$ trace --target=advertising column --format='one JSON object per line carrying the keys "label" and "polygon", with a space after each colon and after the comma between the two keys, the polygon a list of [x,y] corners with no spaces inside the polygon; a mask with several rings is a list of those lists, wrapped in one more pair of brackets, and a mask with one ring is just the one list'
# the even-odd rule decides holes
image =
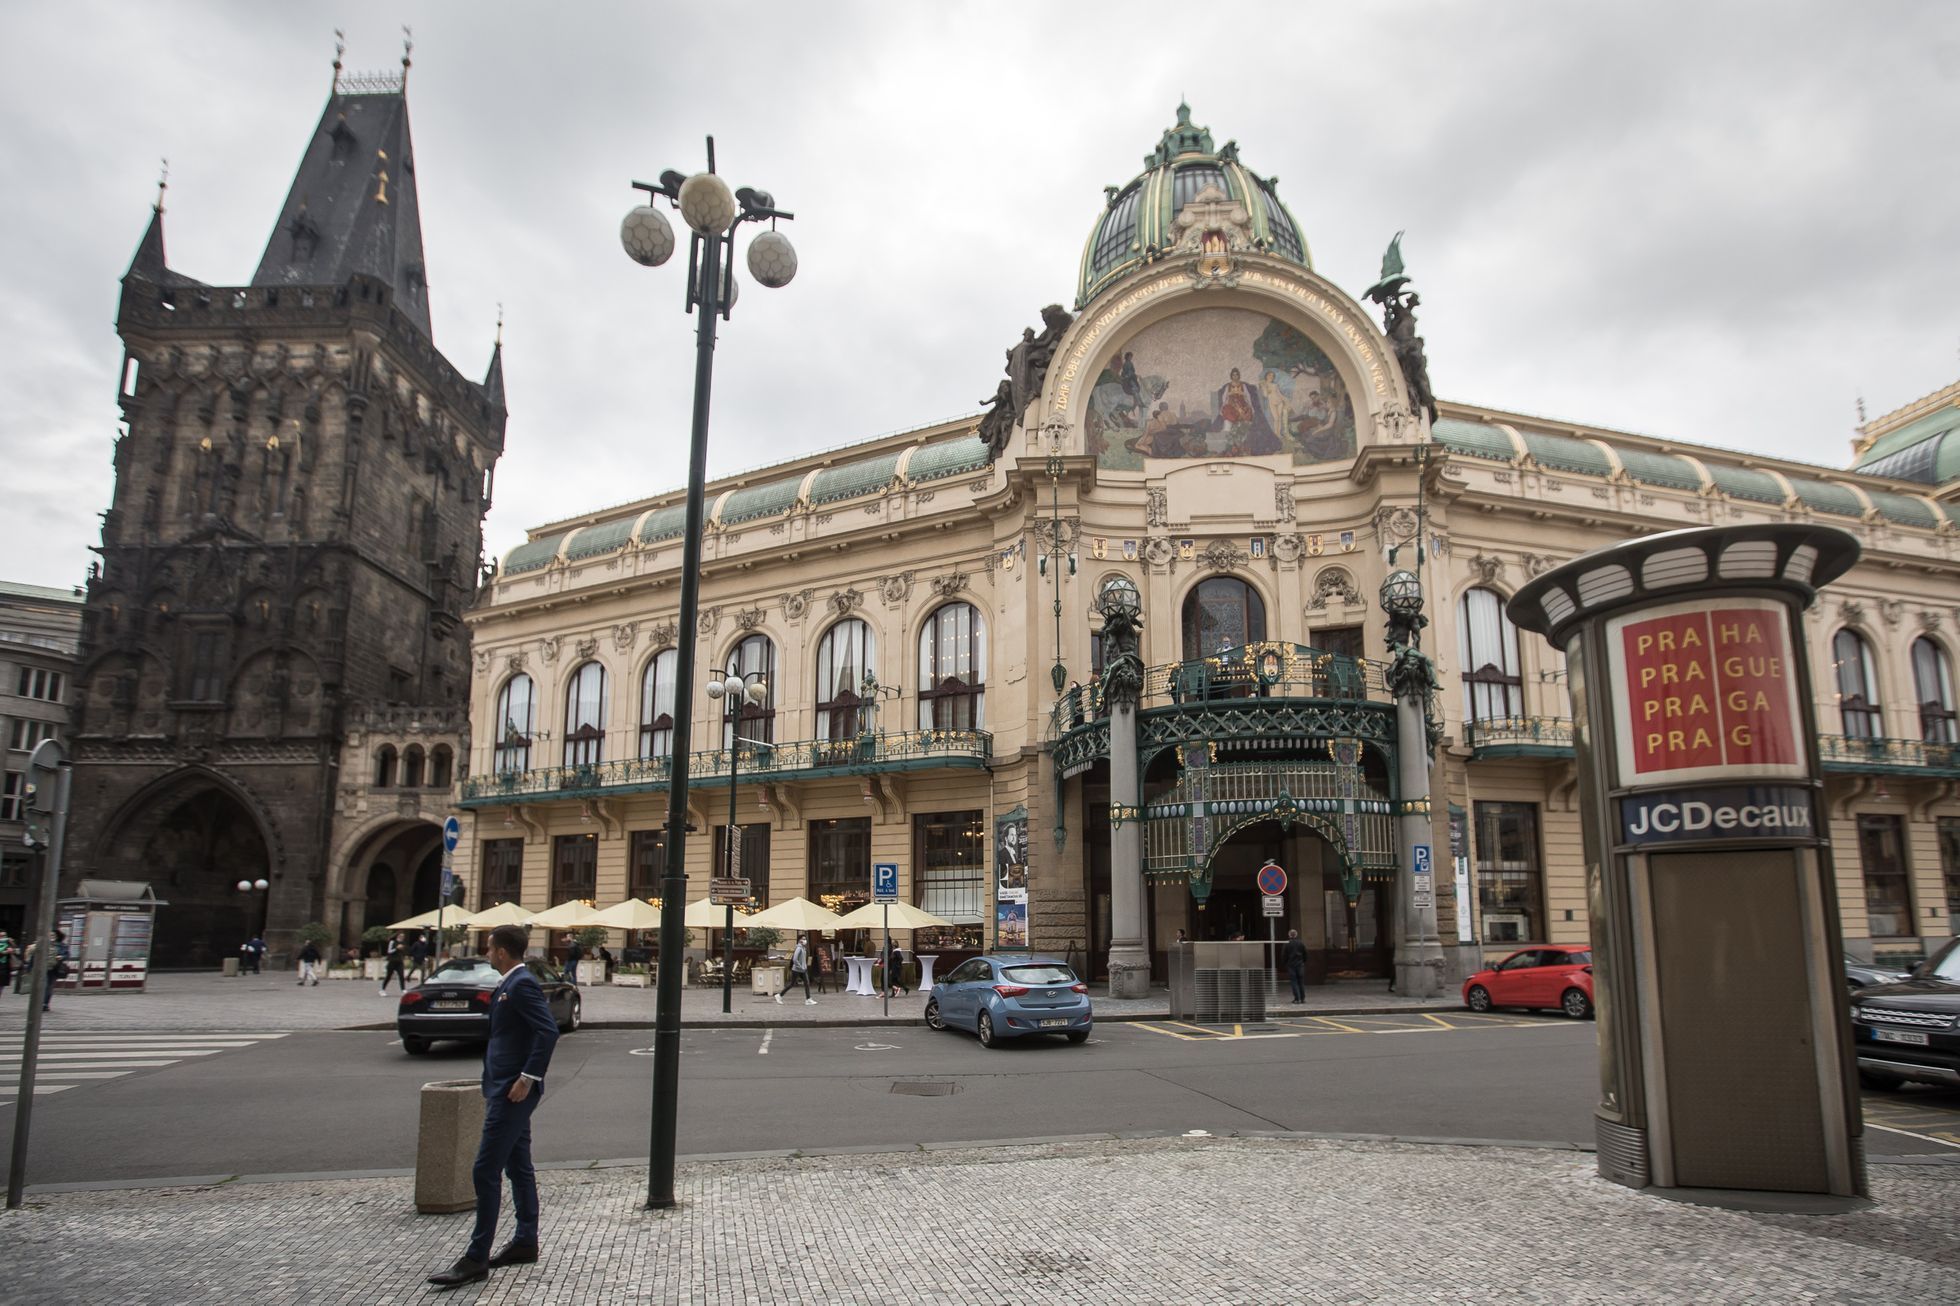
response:
{"label": "advertising column", "polygon": [[1570,671],[1593,948],[1602,1081],[1596,1119],[1599,1173],[1627,1186],[1856,1197],[1865,1193],[1861,1118],[1840,972],[1840,932],[1800,620],[1818,590],[1857,562],[1856,539],[1834,528],[1776,525],[1672,531],[1590,553],[1531,582],[1507,606],[1512,621],[1565,651]]}

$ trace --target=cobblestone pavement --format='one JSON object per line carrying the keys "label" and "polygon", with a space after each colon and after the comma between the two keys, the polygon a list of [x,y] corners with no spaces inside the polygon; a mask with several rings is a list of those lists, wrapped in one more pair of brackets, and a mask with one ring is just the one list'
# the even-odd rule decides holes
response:
{"label": "cobblestone pavement", "polygon": [[[374,981],[332,980],[300,988],[288,974],[225,978],[214,974],[167,973],[153,976],[144,993],[81,993],[57,990],[45,1028],[52,1030],[288,1030],[351,1028],[392,1023],[396,1007],[395,988],[383,999]],[[881,999],[831,991],[817,994],[817,1006],[805,1006],[800,995],[781,1004],[739,988],[732,996],[732,1012],[723,1015],[719,988],[689,987],[682,996],[684,1025],[920,1022],[926,998],[916,993],[891,1000],[888,1018]],[[1429,1002],[1390,995],[1385,981],[1309,988],[1306,1005],[1275,1004],[1271,1014],[1340,1013],[1461,1008],[1453,993]],[[583,989],[583,1019],[589,1024],[652,1025],[655,1005],[653,990],[593,984]],[[1094,1000],[1097,1015],[1105,1019],[1165,1017],[1168,1013],[1168,992],[1157,989],[1148,1000],[1118,1001],[1097,993]],[[9,991],[0,995],[0,1035],[24,1028],[28,997]]]}
{"label": "cobblestone pavement", "polygon": [[677,1211],[644,1212],[644,1169],[622,1165],[544,1174],[544,1260],[438,1299],[422,1281],[460,1252],[472,1217],[414,1215],[411,1180],[362,1178],[46,1195],[0,1218],[0,1300],[40,1303],[456,1303],[752,1302],[869,1303],[1526,1303],[1886,1303],[1949,1300],[1960,1275],[1960,1167],[1873,1166],[1876,1208],[1839,1216],[1758,1216],[1661,1200],[1599,1181],[1591,1156],[1575,1152],[1300,1140],[1154,1139],[709,1162],[681,1167]]}

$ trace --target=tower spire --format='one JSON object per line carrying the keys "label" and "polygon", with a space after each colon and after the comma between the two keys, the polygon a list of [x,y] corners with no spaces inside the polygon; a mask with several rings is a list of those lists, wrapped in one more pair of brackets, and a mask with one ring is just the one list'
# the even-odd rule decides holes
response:
{"label": "tower spire", "polygon": [[335,52],[332,67],[333,72],[332,93],[337,95],[339,93],[345,47],[344,30],[335,28]]}
{"label": "tower spire", "polygon": [[505,396],[502,359],[501,355],[504,318],[503,304],[499,302],[498,313],[492,356],[482,384],[484,395],[496,409],[503,410],[505,406]]}
{"label": "tower spire", "polygon": [[168,159],[164,157],[161,161],[160,172],[157,184],[157,196],[153,206],[153,211],[160,216],[164,211],[164,203],[168,182]]}
{"label": "tower spire", "polygon": [[411,56],[413,47],[412,30],[408,25],[403,25],[403,51],[401,59],[402,73],[402,87],[405,92],[409,72],[411,65]]}

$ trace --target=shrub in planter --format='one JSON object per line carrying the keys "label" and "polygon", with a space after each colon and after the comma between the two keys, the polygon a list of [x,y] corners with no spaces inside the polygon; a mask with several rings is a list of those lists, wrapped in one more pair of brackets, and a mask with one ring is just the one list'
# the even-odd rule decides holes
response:
{"label": "shrub in planter", "polygon": [[364,930],[360,938],[361,949],[363,958],[383,955],[388,940],[391,936],[392,932],[384,926],[373,926]]}

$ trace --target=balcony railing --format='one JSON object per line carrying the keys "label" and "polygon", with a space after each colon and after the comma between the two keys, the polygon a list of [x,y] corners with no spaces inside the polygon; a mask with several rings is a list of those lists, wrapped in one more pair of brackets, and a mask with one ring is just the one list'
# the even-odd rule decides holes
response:
{"label": "balcony railing", "polygon": [[1960,745],[1908,739],[1854,737],[1839,735],[1820,735],[1818,739],[1820,759],[1825,771],[1842,773],[1878,772],[1883,773],[1937,773],[1943,775],[1960,774]]}
{"label": "balcony railing", "polygon": [[[689,756],[689,785],[700,786],[726,781],[732,759],[737,762],[738,779],[777,781],[951,766],[984,766],[991,757],[992,736],[985,731],[935,730],[861,735],[841,740],[810,740],[696,751]],[[650,790],[665,787],[672,774],[670,757],[627,759],[470,776],[462,782],[462,804],[472,806]]]}
{"label": "balcony railing", "polygon": [[1472,749],[1473,757],[1538,756],[1572,756],[1574,746],[1573,723],[1570,718],[1518,716],[1465,721],[1463,729],[1464,742]]}

